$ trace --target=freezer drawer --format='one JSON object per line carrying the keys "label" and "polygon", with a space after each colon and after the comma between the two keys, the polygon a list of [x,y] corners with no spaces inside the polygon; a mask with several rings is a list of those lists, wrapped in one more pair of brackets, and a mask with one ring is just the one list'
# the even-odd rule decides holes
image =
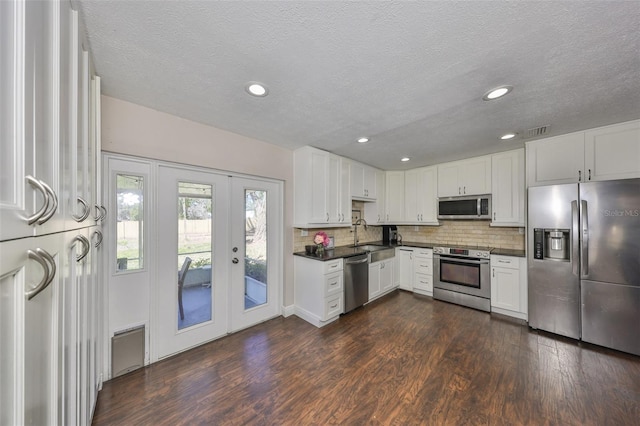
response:
{"label": "freezer drawer", "polygon": [[582,321],[582,340],[599,345],[633,354],[640,355],[640,287],[583,280],[581,286],[582,307],[581,311]]}

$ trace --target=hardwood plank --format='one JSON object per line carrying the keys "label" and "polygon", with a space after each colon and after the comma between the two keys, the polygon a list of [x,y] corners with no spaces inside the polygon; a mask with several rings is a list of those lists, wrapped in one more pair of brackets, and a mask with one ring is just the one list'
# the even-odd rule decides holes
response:
{"label": "hardwood plank", "polygon": [[99,397],[93,425],[154,424],[190,425],[207,424],[307,425],[344,424],[399,425],[429,424],[476,425],[602,424],[632,425],[640,418],[640,358],[530,329],[522,321],[446,303],[402,291],[398,291],[343,317],[320,330],[296,317],[278,318],[188,351],[105,383]]}

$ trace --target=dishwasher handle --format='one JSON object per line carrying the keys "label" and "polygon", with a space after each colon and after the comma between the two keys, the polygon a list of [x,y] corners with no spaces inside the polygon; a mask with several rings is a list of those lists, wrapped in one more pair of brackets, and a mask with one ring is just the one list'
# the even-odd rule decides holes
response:
{"label": "dishwasher handle", "polygon": [[368,258],[363,258],[365,259],[357,260],[351,260],[347,259],[345,260],[345,264],[351,265],[364,263],[368,262]]}

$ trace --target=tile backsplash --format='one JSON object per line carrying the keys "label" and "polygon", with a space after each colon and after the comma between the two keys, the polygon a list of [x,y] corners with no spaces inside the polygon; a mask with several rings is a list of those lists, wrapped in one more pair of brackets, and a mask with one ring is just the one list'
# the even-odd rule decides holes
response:
{"label": "tile backsplash", "polygon": [[525,246],[525,236],[523,231],[522,235],[519,230],[525,228],[511,227],[491,227],[489,221],[480,221],[442,220],[439,226],[418,226],[416,231],[414,226],[398,226],[398,232],[402,235],[403,241],[439,243],[446,245],[484,246],[486,247],[524,250]]}

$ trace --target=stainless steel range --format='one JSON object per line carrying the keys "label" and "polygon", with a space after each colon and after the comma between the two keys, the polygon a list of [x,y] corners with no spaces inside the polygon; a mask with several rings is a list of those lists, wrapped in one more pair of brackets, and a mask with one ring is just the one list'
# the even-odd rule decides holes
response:
{"label": "stainless steel range", "polygon": [[490,313],[490,299],[491,295],[490,282],[490,248],[463,247],[434,247],[433,251],[434,271],[434,291],[433,298],[466,306],[485,311]]}

